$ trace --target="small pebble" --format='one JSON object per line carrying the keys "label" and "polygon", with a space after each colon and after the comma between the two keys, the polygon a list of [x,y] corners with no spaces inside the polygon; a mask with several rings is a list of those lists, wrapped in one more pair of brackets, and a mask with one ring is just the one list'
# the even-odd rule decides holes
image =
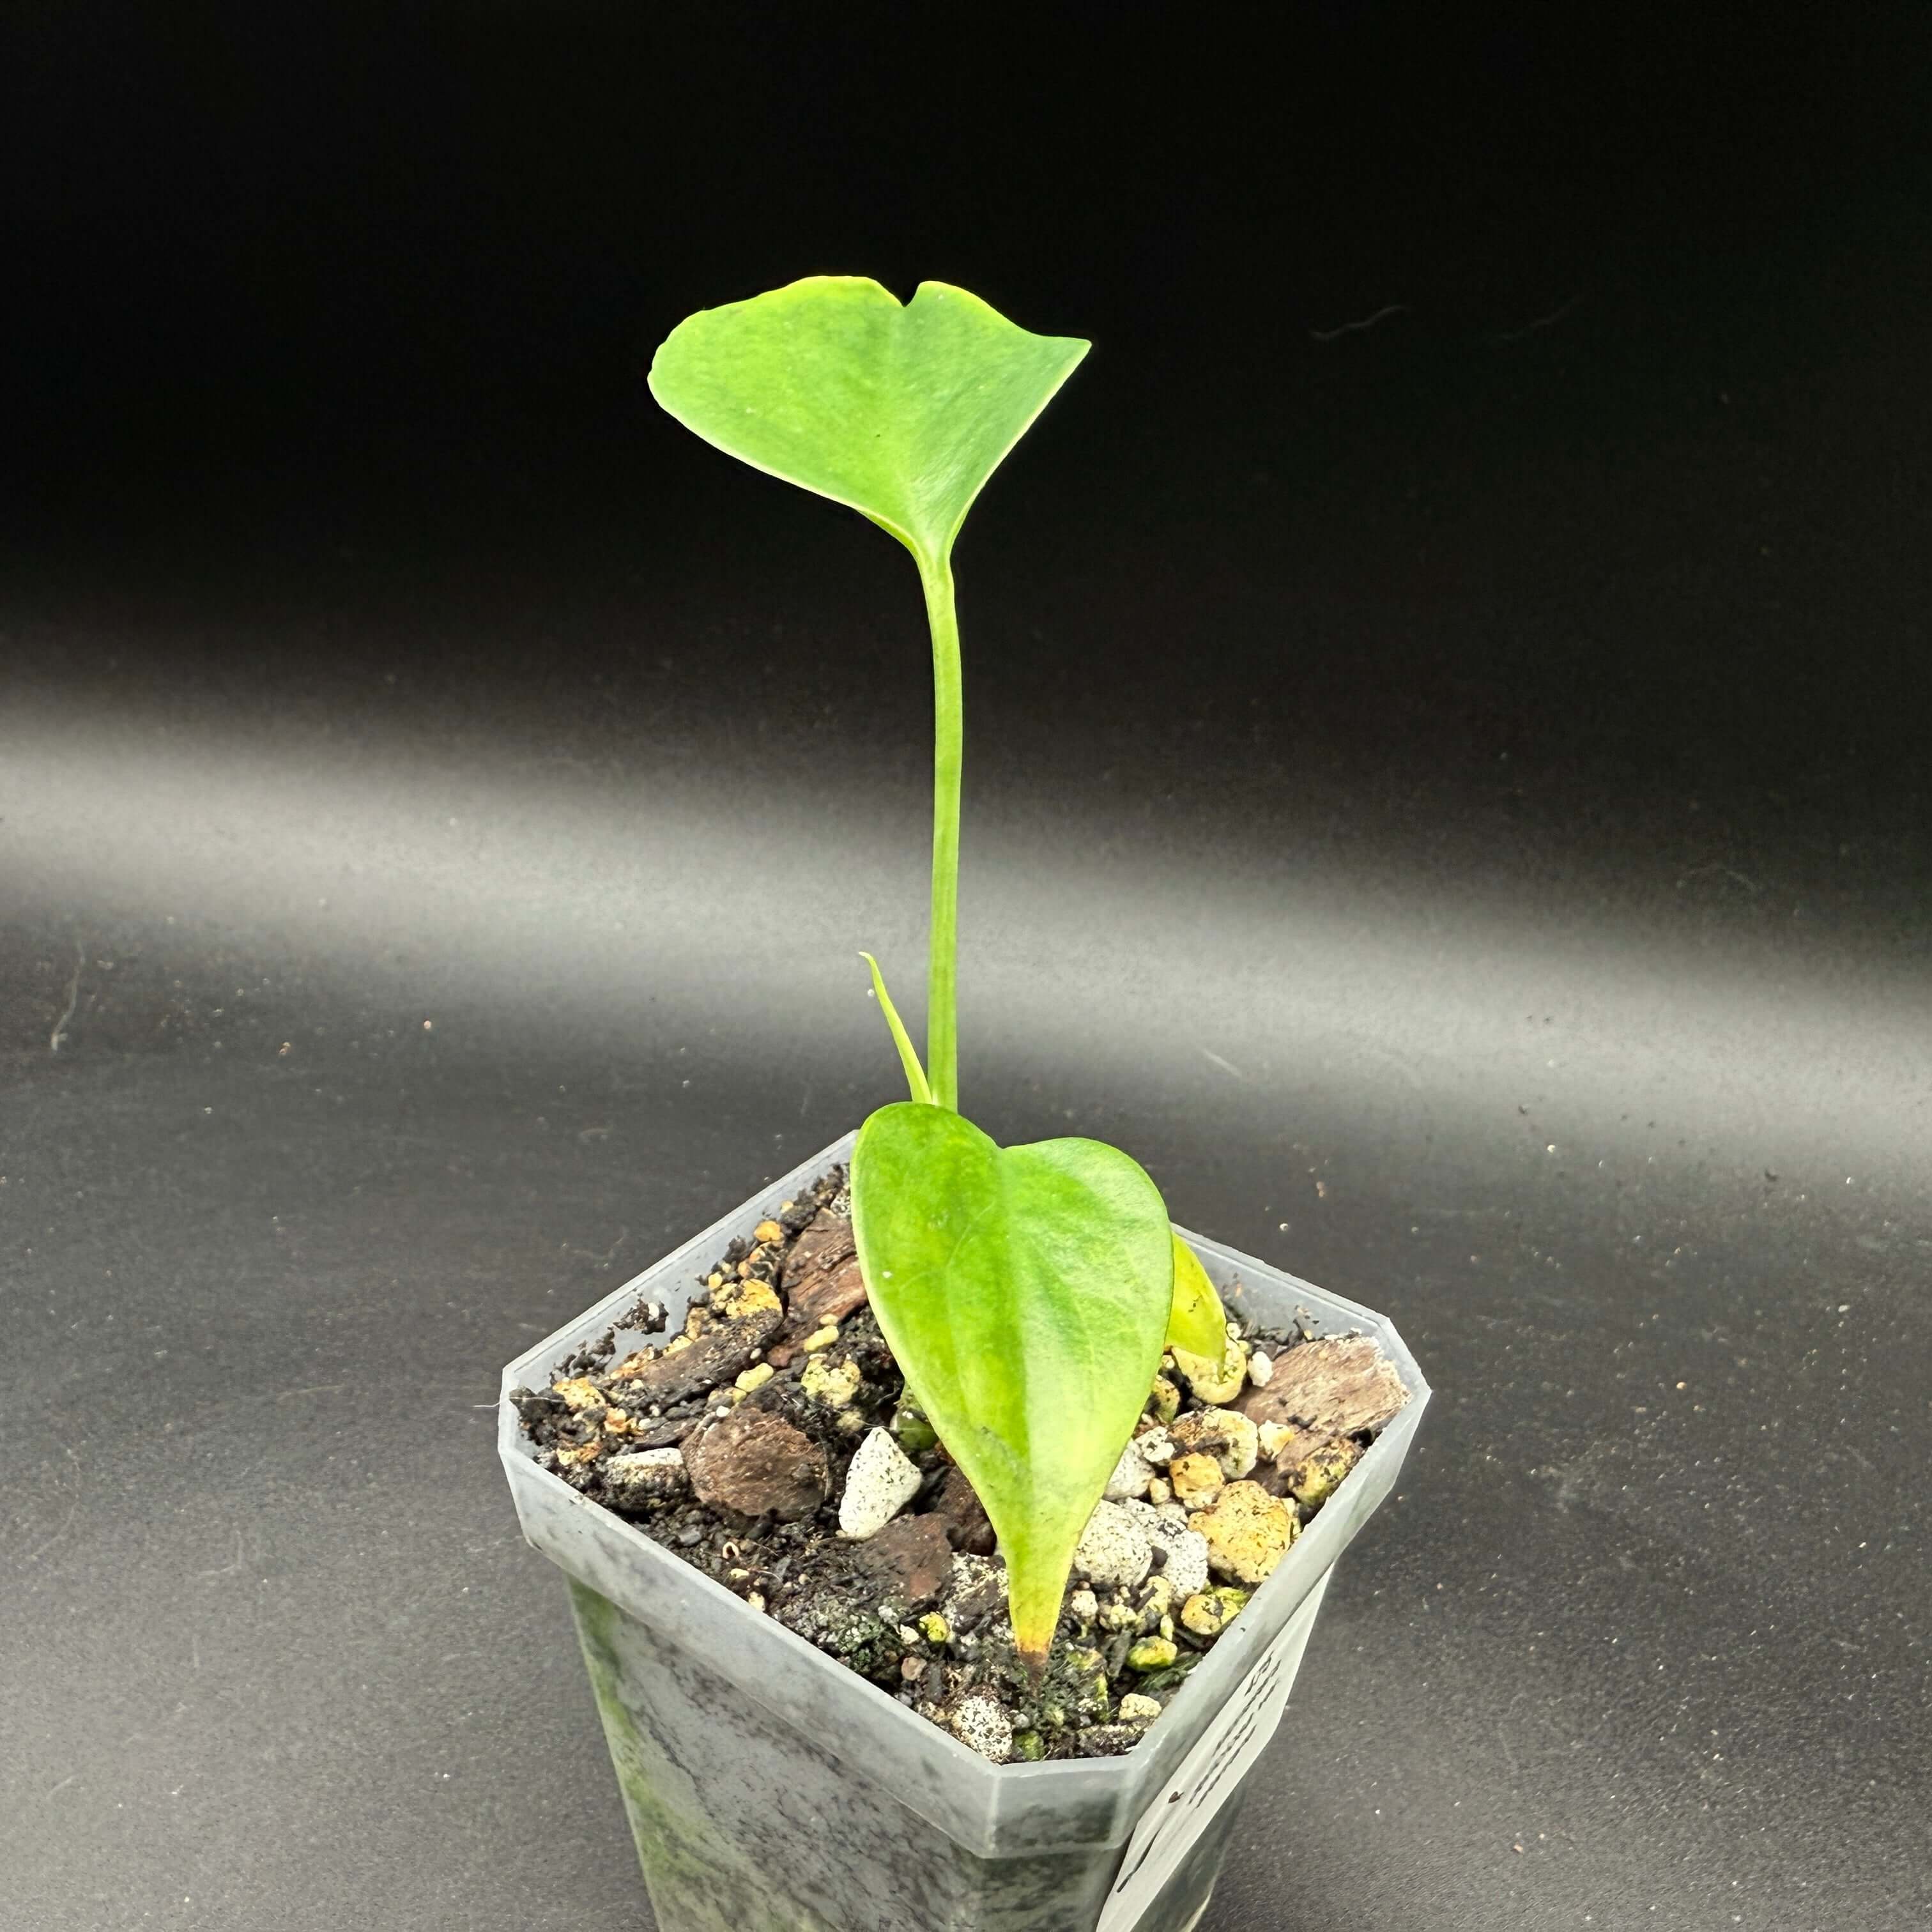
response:
{"label": "small pebble", "polygon": [[782,1306],[776,1293],[767,1283],[754,1279],[727,1284],[724,1288],[714,1292],[711,1298],[713,1310],[731,1320],[747,1320],[762,1316],[775,1316],[781,1312]]}
{"label": "small pebble", "polygon": [[1191,1595],[1182,1606],[1180,1615],[1180,1624],[1196,1635],[1210,1639],[1218,1636],[1246,1606],[1250,1593],[1234,1588],[1222,1587]]}
{"label": "small pebble", "polygon": [[1360,1456],[1360,1448],[1352,1438],[1344,1437],[1314,1450],[1295,1466],[1285,1470],[1286,1486],[1304,1508],[1312,1510],[1328,1498]]}
{"label": "small pebble", "polygon": [[1230,1402],[1240,1394],[1246,1381],[1246,1362],[1244,1346],[1232,1336],[1219,1361],[1178,1348],[1174,1351],[1177,1369],[1186,1380],[1197,1400],[1211,1406]]}
{"label": "small pebble", "polygon": [[1136,1585],[1145,1576],[1151,1562],[1151,1544],[1142,1528],[1124,1506],[1103,1500],[1096,1505],[1074,1553],[1072,1568],[1091,1582],[1106,1587]]}
{"label": "small pebble", "polygon": [[839,1534],[850,1540],[866,1540],[877,1534],[916,1493],[922,1480],[917,1467],[905,1456],[887,1430],[876,1427],[870,1430],[853,1456],[839,1509]]}
{"label": "small pebble", "polygon": [[848,1408],[855,1400],[863,1379],[858,1363],[849,1360],[834,1364],[815,1354],[808,1360],[800,1376],[800,1386],[808,1399],[824,1407],[836,1410]]}
{"label": "small pebble", "polygon": [[1255,1466],[1258,1455],[1258,1433],[1256,1424],[1246,1416],[1232,1409],[1214,1408],[1178,1418],[1171,1432],[1178,1451],[1175,1467],[1181,1460],[1204,1455],[1213,1457],[1224,1478],[1234,1480],[1248,1475]]}
{"label": "small pebble", "polygon": [[1014,1738],[1012,1721],[1000,1706],[988,1696],[971,1696],[963,1700],[952,1714],[950,1726],[961,1741],[982,1756],[995,1763],[1006,1762],[1012,1752]]}
{"label": "small pebble", "polygon": [[1178,1654],[1178,1647],[1172,1638],[1150,1636],[1136,1643],[1130,1649],[1126,1660],[1130,1667],[1144,1674],[1167,1668],[1174,1662]]}
{"label": "small pebble", "polygon": [[1273,1363],[1270,1357],[1257,1350],[1250,1356],[1248,1367],[1249,1378],[1254,1386],[1261,1388],[1267,1386],[1273,1372]]}
{"label": "small pebble", "polygon": [[1120,1699],[1117,1713],[1122,1722],[1130,1724],[1150,1723],[1161,1714],[1162,1707],[1157,1700],[1139,1693],[1130,1693]]}
{"label": "small pebble", "polygon": [[1258,1584],[1273,1572],[1288,1550],[1299,1528],[1298,1520],[1290,1507],[1250,1480],[1229,1484],[1212,1507],[1201,1512],[1192,1520],[1208,1542],[1210,1567],[1215,1572],[1242,1584]]}
{"label": "small pebble", "polygon": [[1150,1532],[1150,1539],[1165,1556],[1162,1574],[1168,1581],[1176,1599],[1184,1599],[1205,1586],[1209,1574],[1209,1547],[1206,1538],[1192,1528],[1176,1530],[1164,1525],[1161,1532]]}
{"label": "small pebble", "polygon": [[1169,1478],[1176,1498],[1190,1509],[1202,1509],[1211,1504],[1220,1494],[1226,1479],[1220,1464],[1212,1455],[1196,1453],[1176,1456],[1170,1466]]}
{"label": "small pebble", "polygon": [[1123,1450],[1105,1486],[1104,1495],[1108,1500],[1121,1502],[1145,1496],[1154,1474],[1137,1442],[1130,1442]]}
{"label": "small pebble", "polygon": [[644,1503],[669,1501],[684,1493],[689,1480],[681,1451],[675,1447],[626,1453],[608,1457],[602,1464],[603,1475],[615,1501],[634,1507]]}
{"label": "small pebble", "polygon": [[825,1450],[778,1414],[754,1408],[740,1409],[686,1438],[682,1448],[698,1501],[754,1519],[770,1514],[785,1522],[798,1522],[815,1514],[830,1491],[830,1470]]}

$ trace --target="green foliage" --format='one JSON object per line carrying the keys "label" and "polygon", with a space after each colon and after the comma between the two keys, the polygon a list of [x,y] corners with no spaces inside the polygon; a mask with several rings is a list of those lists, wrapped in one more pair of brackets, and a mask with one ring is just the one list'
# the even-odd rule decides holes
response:
{"label": "green foliage", "polygon": [[655,356],[649,380],[657,400],[698,434],[754,466],[860,511],[899,538],[925,566],[942,563],[982,484],[1088,350],[1085,341],[1036,336],[1012,325],[976,296],[940,283],[922,283],[908,305],[869,278],[820,276],[692,316],[673,332]]}
{"label": "green foliage", "polygon": [[873,1309],[914,1397],[985,1504],[1006,1559],[1016,1638],[1024,1654],[1042,1662],[1054,1630],[1072,1551],[1144,1402],[1162,1350],[1174,1268],[1173,1237],[1160,1192],[1128,1155],[1090,1139],[1064,1138],[1004,1149],[958,1114],[933,1106],[900,1102],[876,1111],[862,1128],[851,1163],[856,1240]]}
{"label": "green foliage", "polygon": [[932,1098],[928,1084],[915,1049],[888,992],[880,965],[873,954],[862,952],[860,956],[868,964],[875,995],[898,1052],[914,1101],[929,1102]]}
{"label": "green foliage", "polygon": [[1176,1232],[1172,1237],[1174,1278],[1171,1312],[1166,1336],[1167,1346],[1217,1359],[1228,1346],[1225,1312],[1213,1284],[1194,1252]]}
{"label": "green foliage", "polygon": [[969,508],[993,471],[1088,351],[1084,341],[1030,334],[962,289],[926,282],[905,306],[874,281],[856,277],[819,277],[689,317],[660,346],[650,378],[658,401],[700,436],[748,464],[857,510],[904,542],[918,563],[931,632],[934,680],[934,789],[926,1060],[923,1069],[871,955],[865,955],[914,1100],[880,1109],[861,1130],[851,1172],[857,1246],[872,1302],[917,1405],[975,1486],[1001,1541],[1017,1640],[1043,1666],[1075,1546],[1148,1396],[1168,1330],[1223,1340],[1218,1301],[1192,1256],[1176,1241],[1155,1185],[1128,1156],[1090,1140],[1065,1139],[1003,1150],[957,1112],[956,908],[962,719],[952,548]]}
{"label": "green foliage", "polygon": [[956,1108],[956,907],[962,735],[960,665],[950,550],[967,512],[986,481],[1088,351],[1085,341],[1034,335],[1011,324],[976,296],[944,284],[923,283],[906,306],[868,278],[820,276],[687,318],[658,350],[649,379],[656,400],[698,435],[757,467],[858,510],[904,542],[919,565],[932,633],[935,692],[934,791],[927,1060],[932,1098]]}

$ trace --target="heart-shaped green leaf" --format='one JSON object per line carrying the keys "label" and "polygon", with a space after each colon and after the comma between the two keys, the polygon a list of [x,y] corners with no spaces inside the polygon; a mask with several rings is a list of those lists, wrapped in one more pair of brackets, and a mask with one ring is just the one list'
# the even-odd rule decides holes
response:
{"label": "heart-shaped green leaf", "polygon": [[1173,1237],[1174,1272],[1172,1310],[1167,1334],[1168,1345],[1216,1359],[1227,1349],[1226,1317],[1216,1289],[1193,1250],[1175,1233]]}
{"label": "heart-shaped green leaf", "polygon": [[1084,340],[1035,335],[1010,323],[977,296],[943,283],[923,282],[906,306],[871,278],[818,275],[752,298],[694,314],[674,329],[656,352],[648,380],[658,402],[698,434],[748,464],[860,511],[900,538],[926,565],[944,560],[978,490],[1090,347]]}
{"label": "heart-shaped green leaf", "polygon": [[1172,1298],[1174,1251],[1171,1227],[1158,1189],[1136,1162],[1118,1150],[1088,1139],[1066,1138],[1004,1149],[957,1113],[935,1106],[902,1102],[874,1112],[860,1132],[850,1168],[856,1245],[872,1307],[910,1390],[985,1505],[1007,1563],[1009,1602],[1018,1646],[1036,1665],[1046,1659],[1076,1545],[1141,1412],[1160,1363]]}

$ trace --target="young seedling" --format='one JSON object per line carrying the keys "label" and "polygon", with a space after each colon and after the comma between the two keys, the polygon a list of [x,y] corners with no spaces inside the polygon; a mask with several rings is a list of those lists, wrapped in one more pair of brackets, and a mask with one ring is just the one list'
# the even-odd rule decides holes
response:
{"label": "young seedling", "polygon": [[868,278],[822,276],[692,316],[672,332],[654,358],[650,386],[662,406],[700,436],[750,464],[859,511],[907,546],[920,574],[933,648],[935,754],[926,1060],[922,1066],[870,953],[863,956],[914,1097],[878,1109],[862,1126],[850,1164],[855,1237],[872,1305],[910,1390],[980,1496],[1000,1542],[1017,1646],[1036,1669],[1045,1664],[1077,1541],[1144,1406],[1166,1342],[1217,1357],[1226,1345],[1225,1316],[1200,1263],[1174,1233],[1156,1185],[1130,1156],[1100,1142],[1073,1137],[1002,1149],[957,1111],[956,916],[962,716],[952,547],[985,482],[1088,351],[1086,341],[1030,334],[962,289],[925,282],[908,305]]}

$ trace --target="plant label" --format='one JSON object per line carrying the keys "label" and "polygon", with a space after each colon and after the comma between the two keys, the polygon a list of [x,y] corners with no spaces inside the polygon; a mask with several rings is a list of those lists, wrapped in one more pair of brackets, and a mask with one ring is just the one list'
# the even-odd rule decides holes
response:
{"label": "plant label", "polygon": [[1286,1703],[1331,1571],[1325,1574],[1258,1659],[1172,1776],[1162,1784],[1130,1839],[1119,1871],[1097,1922],[1095,1932],[1135,1932],[1197,1838],[1230,1800],[1274,1733]]}

